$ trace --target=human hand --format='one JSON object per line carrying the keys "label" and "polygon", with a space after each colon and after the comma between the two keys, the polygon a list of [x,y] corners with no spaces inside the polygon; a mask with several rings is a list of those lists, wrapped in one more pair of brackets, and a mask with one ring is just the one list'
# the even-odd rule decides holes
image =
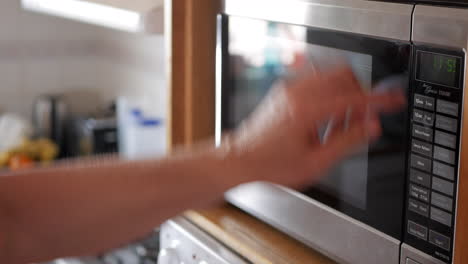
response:
{"label": "human hand", "polygon": [[[368,93],[361,87],[349,68],[341,68],[330,72],[308,77],[289,85],[274,88],[253,114],[235,131],[229,136],[227,140],[232,152],[243,168],[241,176],[243,181],[268,181],[292,187],[298,187],[316,182],[327,170],[347,155],[351,154],[360,146],[376,139],[381,135],[381,128],[379,118],[380,112],[393,112],[399,110],[405,103],[404,95],[400,92]],[[318,128],[328,122],[329,126],[323,140],[319,137]]]}

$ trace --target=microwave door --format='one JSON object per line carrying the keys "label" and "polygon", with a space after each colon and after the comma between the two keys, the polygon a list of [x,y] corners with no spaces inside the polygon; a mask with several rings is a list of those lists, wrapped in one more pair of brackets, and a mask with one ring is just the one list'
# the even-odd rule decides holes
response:
{"label": "microwave door", "polygon": [[[356,154],[337,164],[321,182],[307,190],[304,194],[371,226],[397,239],[401,239],[403,212],[402,208],[403,204],[405,178],[407,135],[407,110],[400,113],[380,116],[384,135],[376,142],[362,147]],[[399,43],[350,34],[344,34],[307,28],[308,58],[324,70],[334,67],[338,64],[344,62],[350,65],[363,88],[371,92],[393,89],[402,89],[408,95],[409,71],[409,62],[411,54],[411,48],[409,44],[404,42]]]}
{"label": "microwave door", "polygon": [[[233,189],[225,195],[228,201],[342,263],[399,263],[400,246],[402,239],[406,168],[407,134],[407,108],[399,113],[381,116],[383,134],[380,140],[361,147],[355,154],[340,162],[325,175],[322,181],[301,192],[268,183],[252,183]],[[368,92],[398,88],[408,93],[411,51],[410,38],[386,39],[381,37],[342,31],[309,25],[298,25],[297,21],[278,22],[282,19],[254,18],[234,14],[239,3],[230,5],[231,1],[225,1],[226,14],[220,16],[218,33],[217,138],[219,143],[223,131],[234,129],[252,113],[270,89],[285,79],[304,74],[305,70],[326,71],[344,63],[350,65],[361,85]],[[409,32],[411,8],[407,14]],[[326,136],[326,123],[321,135]]]}
{"label": "microwave door", "polygon": [[[411,51],[410,43],[390,41],[353,34],[317,29],[313,28],[246,18],[229,17],[228,81],[224,88],[223,121],[224,129],[233,129],[252,112],[269,90],[283,79],[302,74],[306,68],[316,71],[326,71],[347,63],[366,92],[377,92],[390,89],[400,89],[407,93],[409,78],[409,62]],[[399,113],[381,116],[383,135],[377,142],[361,146],[355,154],[339,163],[317,184],[306,190],[303,194],[383,232],[399,240],[402,236],[402,227],[405,179],[407,135],[407,111],[403,110]],[[326,134],[327,123],[319,133],[323,138]],[[252,32],[246,29],[251,28]]]}

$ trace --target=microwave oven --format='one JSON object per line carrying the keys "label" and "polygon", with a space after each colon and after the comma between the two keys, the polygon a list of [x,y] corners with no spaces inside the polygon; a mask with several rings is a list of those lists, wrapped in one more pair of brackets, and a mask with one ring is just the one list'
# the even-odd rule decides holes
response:
{"label": "microwave oven", "polygon": [[383,130],[382,137],[376,142],[364,147],[363,151],[340,162],[317,184],[304,191],[296,191],[270,183],[258,182],[243,185],[228,192],[225,197],[229,202],[341,263],[366,264],[431,263],[468,263],[468,175],[465,166],[468,152],[464,151],[463,130],[465,114],[464,101],[466,73],[466,50],[468,46],[468,9],[424,4],[377,2],[354,0],[224,0],[218,17],[216,107],[216,140],[219,145],[223,132],[233,129],[249,115],[267,92],[279,79],[296,74],[307,66],[325,70],[344,62],[350,65],[357,78],[366,89],[387,89],[397,82],[407,95],[407,106],[400,113],[381,116]]}

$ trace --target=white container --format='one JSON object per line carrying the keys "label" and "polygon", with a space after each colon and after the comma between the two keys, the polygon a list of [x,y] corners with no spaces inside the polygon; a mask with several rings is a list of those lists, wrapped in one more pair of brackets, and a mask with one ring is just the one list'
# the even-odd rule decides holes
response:
{"label": "white container", "polygon": [[25,139],[29,138],[32,134],[32,128],[31,124],[21,117],[15,114],[7,113],[9,114],[0,115],[0,152],[7,151],[20,145],[23,141]]}
{"label": "white container", "polygon": [[143,159],[148,159],[160,157],[166,154],[167,150],[167,137],[165,121],[163,118],[157,117],[147,113],[151,111],[145,111],[143,106],[135,102],[130,102],[128,99],[120,98],[118,102],[119,150],[121,157],[132,160]]}

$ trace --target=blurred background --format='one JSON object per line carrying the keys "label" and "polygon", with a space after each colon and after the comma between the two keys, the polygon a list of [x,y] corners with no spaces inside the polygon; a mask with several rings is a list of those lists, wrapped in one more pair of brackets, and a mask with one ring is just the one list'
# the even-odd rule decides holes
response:
{"label": "blurred background", "polygon": [[[0,137],[4,139],[0,144],[0,169],[13,169],[47,163],[59,159],[102,154],[116,154],[120,149],[122,154],[128,158],[156,153],[163,154],[167,146],[165,126],[168,107],[168,91],[166,77],[164,32],[131,32],[93,25],[40,12],[30,8],[40,1],[2,0],[0,6]],[[149,146],[138,141],[146,136],[157,142]],[[118,132],[119,123],[122,129]]]}
{"label": "blurred background", "polygon": [[[0,174],[13,170],[51,166],[56,161],[101,155],[119,156],[126,159],[132,159],[166,154],[167,148],[167,123],[169,94],[168,94],[165,40],[163,29],[163,12],[157,8],[158,1],[135,1],[135,7],[130,6],[132,12],[141,11],[147,6],[148,10],[158,10],[154,30],[148,32],[147,28],[122,28],[118,21],[123,20],[122,13],[104,15],[98,10],[83,5],[83,10],[76,10],[73,1],[35,1],[1,0],[0,8]],[[56,260],[55,264],[74,263],[155,263],[159,245],[157,230],[147,238],[117,250],[84,260]],[[56,16],[55,12],[79,11],[88,18],[68,19]],[[104,24],[93,20],[93,17],[115,18],[105,22],[105,26],[92,24]]]}

